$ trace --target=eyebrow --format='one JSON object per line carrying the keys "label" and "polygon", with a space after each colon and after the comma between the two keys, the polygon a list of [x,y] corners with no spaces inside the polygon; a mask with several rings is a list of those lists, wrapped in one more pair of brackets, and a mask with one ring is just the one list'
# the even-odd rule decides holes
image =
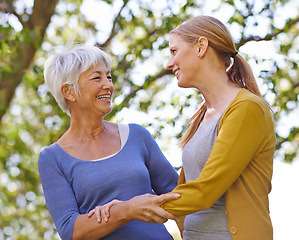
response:
{"label": "eyebrow", "polygon": [[[101,74],[102,72],[97,70],[95,71],[93,71],[90,75],[94,74],[95,73]],[[107,71],[106,75],[107,74],[111,74],[111,71]]]}

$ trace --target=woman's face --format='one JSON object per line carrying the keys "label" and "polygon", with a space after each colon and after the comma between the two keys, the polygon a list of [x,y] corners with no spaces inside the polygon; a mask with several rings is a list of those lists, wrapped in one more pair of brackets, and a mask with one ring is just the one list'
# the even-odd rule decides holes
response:
{"label": "woman's face", "polygon": [[171,57],[167,63],[166,68],[170,70],[175,74],[178,81],[178,86],[184,88],[195,87],[195,76],[198,70],[197,66],[198,56],[197,58],[198,50],[196,45],[190,45],[185,41],[178,35],[174,34],[170,34],[169,46]]}
{"label": "woman's face", "polygon": [[79,78],[78,82],[80,93],[76,100],[78,107],[82,109],[82,111],[87,112],[91,111],[95,113],[97,112],[104,116],[108,114],[112,109],[111,100],[112,94],[114,90],[114,85],[113,87],[111,72],[107,68],[104,62],[100,61],[97,65],[93,66],[86,71],[81,74]]}

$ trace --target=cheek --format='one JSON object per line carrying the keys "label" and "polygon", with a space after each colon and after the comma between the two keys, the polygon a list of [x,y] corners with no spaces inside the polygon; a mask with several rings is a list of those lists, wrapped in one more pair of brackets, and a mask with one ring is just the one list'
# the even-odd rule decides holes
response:
{"label": "cheek", "polygon": [[181,71],[185,76],[189,76],[189,75],[193,74],[194,70],[195,70],[194,67],[195,66],[193,61],[189,61],[191,60],[186,58],[185,61],[182,62],[180,67]]}
{"label": "cheek", "polygon": [[187,51],[177,56],[176,62],[180,64],[178,65],[183,65],[186,69],[186,67],[190,67],[194,66],[195,62],[197,59],[197,55],[194,56],[194,53],[190,51]]}
{"label": "cheek", "polygon": [[111,86],[110,91],[112,95],[115,89],[113,83],[111,83]]}
{"label": "cheek", "polygon": [[197,58],[191,57],[186,58],[188,57],[186,57],[184,65],[185,65],[185,69],[191,74],[193,74],[198,71],[198,65]]}
{"label": "cheek", "polygon": [[186,61],[182,67],[181,70],[180,75],[181,73],[178,84],[181,87],[191,87],[192,83],[193,82],[194,82],[195,77],[197,73],[197,70],[195,66],[194,62],[190,61]]}

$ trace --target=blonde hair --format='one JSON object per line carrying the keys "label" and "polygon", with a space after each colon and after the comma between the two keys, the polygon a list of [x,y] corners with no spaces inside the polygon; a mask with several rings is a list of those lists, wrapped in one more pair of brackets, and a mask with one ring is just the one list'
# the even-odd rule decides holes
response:
{"label": "blonde hair", "polygon": [[[247,89],[253,93],[261,97],[261,94],[250,66],[238,53],[230,33],[226,26],[216,18],[209,16],[200,15],[182,23],[170,32],[170,34],[175,34],[181,37],[186,42],[190,44],[194,44],[198,41],[199,37],[206,37],[209,43],[209,47],[213,48],[220,60],[224,62],[226,68],[229,81],[243,88]],[[191,118],[188,124],[188,128],[186,132],[183,136],[179,144],[180,148],[184,148],[187,143],[195,133],[204,115],[207,108],[204,101],[197,111]],[[233,58],[233,63],[231,63],[231,58]]]}

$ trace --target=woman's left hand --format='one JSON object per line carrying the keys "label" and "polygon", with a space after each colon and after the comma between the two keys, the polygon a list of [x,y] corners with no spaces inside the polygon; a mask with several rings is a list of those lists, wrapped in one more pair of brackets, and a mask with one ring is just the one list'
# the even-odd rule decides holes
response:
{"label": "woman's left hand", "polygon": [[116,200],[112,200],[112,201],[104,205],[95,207],[95,208],[88,213],[88,216],[89,218],[95,214],[96,218],[99,223],[103,220],[102,219],[106,222],[110,221],[109,220],[110,214],[110,208],[114,205],[123,201]]}

